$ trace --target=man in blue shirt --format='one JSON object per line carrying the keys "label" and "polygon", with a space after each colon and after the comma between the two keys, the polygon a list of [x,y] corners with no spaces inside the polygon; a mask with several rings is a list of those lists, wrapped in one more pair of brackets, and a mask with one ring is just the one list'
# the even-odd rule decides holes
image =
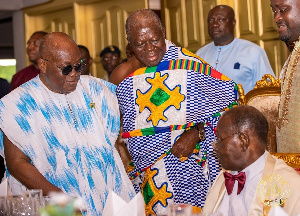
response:
{"label": "man in blue shirt", "polygon": [[242,84],[245,94],[254,88],[257,81],[261,79],[264,74],[270,74],[275,76],[265,52],[262,48],[252,42],[240,39],[234,37],[234,28],[236,23],[234,11],[230,6],[224,5],[218,5],[209,12],[207,21],[208,23],[208,32],[213,41],[200,49],[195,53],[202,58],[217,70],[230,78],[238,84]]}

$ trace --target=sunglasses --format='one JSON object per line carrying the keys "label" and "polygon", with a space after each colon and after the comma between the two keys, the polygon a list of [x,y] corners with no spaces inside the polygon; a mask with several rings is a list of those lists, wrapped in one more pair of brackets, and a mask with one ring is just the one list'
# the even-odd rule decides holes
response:
{"label": "sunglasses", "polygon": [[[72,66],[73,65],[68,65],[64,67],[60,67],[54,64],[55,66],[61,70],[63,75],[67,75],[71,73],[73,69],[74,68],[76,72],[79,72],[77,73],[81,72],[86,64],[83,60],[80,60],[80,62]],[[41,59],[44,60],[50,63],[52,63],[48,60],[43,58]]]}

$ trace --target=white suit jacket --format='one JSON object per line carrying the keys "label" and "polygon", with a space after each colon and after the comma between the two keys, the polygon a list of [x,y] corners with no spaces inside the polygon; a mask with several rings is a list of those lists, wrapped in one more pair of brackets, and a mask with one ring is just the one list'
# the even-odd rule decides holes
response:
{"label": "white suit jacket", "polygon": [[[279,159],[267,152],[267,158],[262,175],[262,179],[263,178],[268,175],[273,174],[279,175],[285,179],[288,183],[290,188],[290,193],[289,197],[286,201],[283,208],[286,213],[291,216],[295,216],[300,214],[300,175],[292,168],[286,164],[283,160]],[[206,216],[212,213],[217,211],[223,199],[224,195],[226,191],[224,176],[222,171],[217,177],[208,195],[201,215]],[[264,207],[263,203],[258,195],[258,190],[257,190],[252,202],[248,204],[251,205],[248,216],[262,216]]]}

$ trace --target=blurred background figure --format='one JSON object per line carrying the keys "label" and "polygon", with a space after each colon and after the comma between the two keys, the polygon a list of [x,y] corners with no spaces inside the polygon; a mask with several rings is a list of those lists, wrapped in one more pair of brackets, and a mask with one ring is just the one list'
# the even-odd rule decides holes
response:
{"label": "blurred background figure", "polygon": [[105,71],[107,72],[107,77],[104,77],[104,79],[108,79],[115,68],[123,62],[122,58],[121,57],[121,53],[118,47],[112,45],[103,49],[100,54],[101,60],[101,62]]}
{"label": "blurred background figure", "polygon": [[9,85],[8,81],[6,79],[0,78],[0,98],[2,98],[4,96],[9,93],[10,86]]}
{"label": "blurred background figure", "polygon": [[[6,79],[0,78],[0,98],[1,98],[7,94],[9,93],[9,92],[10,87],[8,81]],[[0,182],[4,175],[5,169],[4,165],[4,161],[2,157],[0,155]]]}
{"label": "blurred background figure", "polygon": [[30,38],[27,43],[27,49],[26,49],[29,60],[32,64],[30,66],[26,67],[18,72],[14,75],[10,84],[10,89],[11,91],[18,87],[24,83],[30,80],[39,74],[40,71],[37,64],[37,61],[39,57],[39,46],[43,37],[47,34],[47,32],[39,31],[35,31]]}
{"label": "blurred background figure", "polygon": [[87,47],[83,45],[78,45],[81,57],[81,58],[85,63],[86,64],[81,72],[81,75],[91,75],[90,72],[90,66],[91,66],[93,62],[93,58],[90,55],[89,51]]}
{"label": "blurred background figure", "polygon": [[264,74],[268,74],[275,75],[272,69],[265,51],[260,47],[252,42],[234,37],[234,29],[236,25],[234,9],[227,5],[218,5],[209,11],[207,21],[208,31],[209,35],[213,41],[200,49],[195,53],[206,61],[217,70],[231,79],[238,84],[242,84],[245,94],[254,88],[257,81],[261,79]]}

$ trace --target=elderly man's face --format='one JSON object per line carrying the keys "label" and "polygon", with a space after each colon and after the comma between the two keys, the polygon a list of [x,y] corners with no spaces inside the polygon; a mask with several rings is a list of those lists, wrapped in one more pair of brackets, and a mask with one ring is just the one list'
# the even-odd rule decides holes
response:
{"label": "elderly man's face", "polygon": [[157,66],[162,59],[164,55],[166,50],[165,37],[164,33],[155,22],[149,22],[145,23],[142,23],[131,30],[130,44],[135,55],[138,60],[147,66]]}
{"label": "elderly man's face", "polygon": [[[79,81],[80,75],[81,70],[77,70],[82,66],[79,49],[76,44],[67,44],[63,49],[59,49],[55,51],[50,55],[46,56],[41,60],[45,66],[42,73],[45,73],[45,78],[44,82],[46,82],[47,87],[51,90],[58,93],[67,94],[72,92],[76,89],[78,81]],[[72,67],[72,71],[68,75],[64,75],[63,70],[67,71],[65,67]]]}
{"label": "elderly man's face", "polygon": [[223,116],[219,121],[217,125],[217,141],[218,141],[215,145],[215,150],[217,154],[218,159],[224,169],[229,170],[236,171],[240,170],[240,167],[244,165],[244,161],[243,152],[241,146],[241,141],[239,138],[239,131],[235,131],[234,132],[233,127],[229,126],[233,124],[227,116]]}
{"label": "elderly man's face", "polygon": [[288,42],[292,42],[297,41],[300,35],[300,3],[299,1],[291,0],[271,0],[271,7],[274,14],[274,21],[276,22],[278,29],[280,40]]}
{"label": "elderly man's face", "polygon": [[232,41],[234,37],[234,29],[236,21],[233,18],[228,8],[216,7],[209,12],[207,21],[208,23],[208,32],[211,38],[217,46],[219,45],[221,46],[229,44]]}
{"label": "elderly man's face", "polygon": [[29,59],[32,63],[36,63],[38,58],[39,58],[39,48],[41,41],[44,36],[45,35],[38,33],[34,33],[27,42],[27,52]]}

